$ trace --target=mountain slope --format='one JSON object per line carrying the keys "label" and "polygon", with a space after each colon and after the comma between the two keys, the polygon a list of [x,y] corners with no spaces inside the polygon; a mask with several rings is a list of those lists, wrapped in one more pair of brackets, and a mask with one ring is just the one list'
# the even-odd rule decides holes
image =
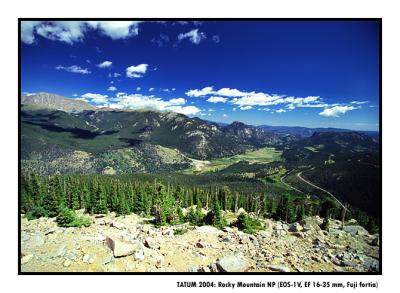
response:
{"label": "mountain slope", "polygon": [[96,108],[83,101],[74,99],[69,99],[58,95],[47,93],[43,92],[27,96],[21,96],[21,104],[28,105],[33,105],[40,108],[44,108],[64,111],[69,112],[77,112],[85,110],[92,110]]}

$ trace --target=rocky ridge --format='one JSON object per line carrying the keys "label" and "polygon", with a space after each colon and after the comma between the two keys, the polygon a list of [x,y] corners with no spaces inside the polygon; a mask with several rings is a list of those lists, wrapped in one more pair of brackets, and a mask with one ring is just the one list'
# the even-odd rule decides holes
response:
{"label": "rocky ridge", "polygon": [[90,216],[93,224],[86,228],[62,228],[57,226],[54,218],[42,218],[29,221],[25,218],[21,217],[21,272],[49,272],[53,271],[70,272],[249,272],[356,272],[379,271],[379,235],[369,235],[365,229],[353,222],[346,223],[343,229],[340,221],[331,221],[328,231],[319,229],[323,219],[316,217],[311,217],[299,222],[289,224],[271,220],[263,220],[265,229],[253,235],[244,233],[236,228],[226,227],[221,230],[210,226],[195,227],[185,224],[158,228],[150,224],[151,220],[134,214],[117,217],[114,213]]}

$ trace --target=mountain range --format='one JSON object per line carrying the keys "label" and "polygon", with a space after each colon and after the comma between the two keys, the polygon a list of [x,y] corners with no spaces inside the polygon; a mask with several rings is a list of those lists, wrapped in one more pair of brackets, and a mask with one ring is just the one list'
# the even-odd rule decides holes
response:
{"label": "mountain range", "polygon": [[[165,171],[186,168],[196,160],[207,160],[231,156],[260,148],[269,146],[284,149],[290,162],[293,151],[301,154],[308,145],[327,145],[329,151],[339,151],[349,146],[359,146],[359,151],[377,149],[377,141],[362,133],[346,131],[314,132],[309,136],[311,129],[301,128],[301,133],[293,131],[292,127],[278,129],[265,126],[259,127],[248,125],[236,121],[228,125],[222,125],[195,117],[191,118],[182,114],[145,109],[139,110],[117,110],[97,108],[79,100],[71,99],[48,93],[41,93],[21,97],[21,144],[23,167],[30,169],[40,169],[42,173],[65,172],[97,173],[112,170],[118,173],[137,171],[151,172],[156,171]],[[335,145],[329,147],[329,140]]]}

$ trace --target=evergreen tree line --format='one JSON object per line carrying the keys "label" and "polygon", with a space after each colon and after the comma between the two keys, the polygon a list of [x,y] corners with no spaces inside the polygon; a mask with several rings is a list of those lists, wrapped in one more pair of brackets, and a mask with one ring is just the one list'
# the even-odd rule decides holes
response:
{"label": "evergreen tree line", "polygon": [[[257,217],[271,218],[284,221],[289,223],[300,220],[308,216],[319,215],[325,217],[343,219],[342,210],[330,199],[323,201],[304,196],[293,196],[289,193],[276,196],[261,194],[244,195],[231,191],[228,186],[215,187],[207,189],[177,185],[163,184],[157,181],[121,181],[116,177],[104,175],[92,176],[68,175],[40,176],[33,174],[21,176],[21,213],[25,214],[30,218],[37,218],[42,216],[55,217],[65,208],[73,210],[84,209],[91,214],[101,214],[109,212],[115,212],[119,215],[134,213],[154,216],[156,225],[176,224],[188,221],[195,225],[208,224],[223,227],[226,223],[221,210],[237,212],[241,208],[252,213]],[[366,219],[363,224],[368,227],[369,220],[367,216],[363,215]],[[182,208],[190,208],[185,217]],[[352,214],[346,213],[348,219]],[[203,213],[204,208],[208,213]]]}

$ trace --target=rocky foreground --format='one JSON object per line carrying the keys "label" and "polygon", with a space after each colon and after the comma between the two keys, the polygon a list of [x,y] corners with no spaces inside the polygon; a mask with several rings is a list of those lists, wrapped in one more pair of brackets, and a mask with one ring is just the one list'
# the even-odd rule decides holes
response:
{"label": "rocky foreground", "polygon": [[22,216],[21,223],[21,272],[239,272],[356,272],[379,271],[379,235],[369,235],[367,231],[353,221],[342,228],[340,221],[332,221],[328,231],[319,229],[323,219],[316,217],[310,217],[298,223],[288,224],[271,220],[264,220],[266,229],[253,235],[246,234],[236,228],[225,227],[222,231],[210,226],[193,227],[188,224],[157,228],[150,224],[150,219],[133,214],[117,217],[111,214],[90,216],[94,224],[86,228],[62,228],[57,226],[54,218],[43,218],[29,221]]}

